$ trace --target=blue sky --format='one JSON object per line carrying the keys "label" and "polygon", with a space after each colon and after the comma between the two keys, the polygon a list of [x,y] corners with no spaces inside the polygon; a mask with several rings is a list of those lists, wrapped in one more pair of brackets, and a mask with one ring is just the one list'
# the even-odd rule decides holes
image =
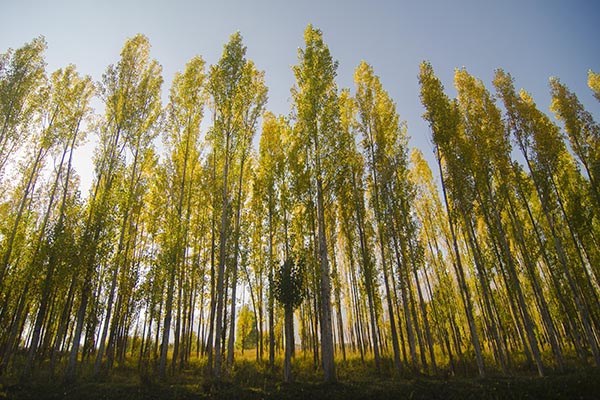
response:
{"label": "blue sky", "polygon": [[[117,61],[124,41],[137,33],[148,35],[152,45],[152,55],[163,66],[165,102],[173,73],[182,69],[191,57],[199,53],[208,64],[216,63],[230,34],[239,30],[248,49],[246,55],[265,71],[269,94],[268,110],[286,115],[290,109],[290,88],[295,82],[290,67],[297,63],[297,49],[303,45],[303,32],[308,22],[320,28],[334,58],[339,61],[338,86],[353,88],[353,72],[362,59],[371,64],[394,100],[401,118],[407,121],[411,144],[422,149],[428,159],[432,160],[428,127],[421,117],[423,110],[419,100],[418,67],[421,60],[429,60],[451,96],[456,95],[451,82],[455,68],[464,67],[472,74],[482,79],[490,89],[495,68],[503,68],[516,79],[516,85],[530,91],[541,109],[548,112],[549,103],[548,77],[557,76],[573,90],[598,120],[600,105],[592,96],[586,84],[588,70],[600,71],[600,1],[588,0],[557,1],[499,0],[349,1],[336,0],[306,1],[246,0],[232,1],[112,1],[85,0],[77,1],[14,1],[0,0],[3,19],[0,29],[0,52],[17,47],[39,35],[44,35],[48,43],[46,56],[49,72],[71,63],[77,65],[79,71],[99,80],[108,65]],[[88,169],[92,144],[83,149],[78,164],[84,186],[89,185]]]}

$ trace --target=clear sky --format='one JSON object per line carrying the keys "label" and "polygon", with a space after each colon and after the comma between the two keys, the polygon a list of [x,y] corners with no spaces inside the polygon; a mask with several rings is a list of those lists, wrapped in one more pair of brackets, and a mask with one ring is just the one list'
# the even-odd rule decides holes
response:
{"label": "clear sky", "polygon": [[[139,32],[147,35],[152,45],[152,56],[162,64],[165,81],[162,97],[166,100],[172,76],[194,55],[200,54],[208,64],[216,63],[230,34],[239,30],[247,47],[247,57],[253,60],[259,69],[265,70],[269,94],[268,110],[287,115],[290,109],[290,88],[295,82],[290,66],[297,64],[297,49],[303,46],[303,32],[308,22],[322,30],[333,57],[339,61],[338,86],[353,88],[353,71],[362,59],[372,65],[395,102],[401,118],[407,121],[412,146],[418,147],[432,160],[428,127],[421,117],[424,111],[419,101],[418,68],[421,60],[429,60],[451,96],[455,95],[452,83],[454,68],[465,67],[472,74],[482,79],[490,90],[494,69],[502,68],[513,75],[517,86],[530,91],[541,109],[547,112],[550,103],[548,77],[557,76],[573,90],[599,121],[600,104],[594,100],[586,84],[588,70],[600,71],[600,0],[496,0],[349,1],[313,0],[307,1],[263,0],[215,1],[96,0],[62,1],[0,0],[0,7],[3,17],[0,26],[0,53],[19,46],[39,35],[45,35],[48,45],[46,56],[49,72],[73,62],[82,73],[99,80],[108,65],[117,61],[125,40]],[[88,145],[81,153],[77,164],[84,188],[89,184],[90,150],[94,146]]]}

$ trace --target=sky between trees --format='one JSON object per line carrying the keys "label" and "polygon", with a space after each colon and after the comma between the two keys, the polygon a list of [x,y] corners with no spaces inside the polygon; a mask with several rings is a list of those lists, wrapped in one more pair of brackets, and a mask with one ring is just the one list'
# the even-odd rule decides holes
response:
{"label": "sky between trees", "polygon": [[[600,5],[595,1],[469,1],[453,2],[438,0],[423,2],[365,1],[229,1],[207,2],[185,1],[60,1],[51,3],[33,0],[6,2],[2,7],[4,22],[0,26],[0,49],[16,48],[35,37],[44,34],[48,43],[46,58],[49,72],[73,62],[81,74],[89,74],[96,81],[100,80],[106,66],[116,60],[126,39],[141,32],[150,38],[151,54],[162,65],[166,88],[176,71],[180,71],[191,57],[200,54],[208,64],[216,63],[230,34],[240,30],[249,55],[259,70],[266,71],[265,80],[269,90],[268,109],[277,114],[288,114],[291,108],[290,88],[295,81],[290,66],[296,64],[297,49],[303,45],[302,32],[309,22],[321,29],[334,58],[339,61],[338,87],[353,87],[353,71],[363,59],[373,66],[397,106],[400,118],[407,121],[411,145],[420,148],[429,162],[433,162],[428,127],[421,117],[424,111],[419,101],[418,66],[421,61],[429,59],[447,89],[453,93],[453,69],[463,67],[490,85],[496,68],[502,68],[512,74],[518,87],[523,87],[531,93],[541,109],[547,111],[550,104],[548,77],[557,76],[578,95],[586,108],[596,115],[597,109],[586,85],[587,69],[597,70],[600,63],[597,38],[600,30],[595,17],[600,13]],[[93,140],[79,150],[75,165],[81,175],[84,194],[91,183],[91,155],[95,144]],[[168,91],[163,89],[163,104],[167,101]]]}

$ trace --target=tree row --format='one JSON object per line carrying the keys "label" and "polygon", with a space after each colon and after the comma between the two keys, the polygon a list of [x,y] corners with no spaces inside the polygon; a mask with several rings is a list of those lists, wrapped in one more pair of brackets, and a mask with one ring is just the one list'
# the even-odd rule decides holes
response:
{"label": "tree row", "polygon": [[[353,89],[339,89],[336,83],[337,64],[323,40],[322,31],[308,25],[295,67],[290,115],[275,115],[267,111],[267,89],[262,71],[248,58],[240,33],[232,35],[217,63],[208,67],[200,56],[193,57],[171,82],[167,105],[163,105],[161,64],[151,58],[149,40],[141,34],[126,41],[118,61],[108,67],[97,84],[70,65],[47,76],[44,55],[46,44],[42,37],[0,56],[0,373],[27,377],[42,371],[72,381],[82,375],[100,376],[127,362],[164,379],[199,359],[208,375],[219,378],[233,370],[237,346],[254,348],[256,360],[273,368],[283,355],[285,380],[292,380],[293,355],[300,352],[322,370],[325,381],[336,381],[336,365],[357,357],[381,373],[407,377],[414,373],[480,375],[535,370],[540,376],[574,366],[600,363],[600,126],[572,92],[556,78],[550,79],[551,109],[562,128],[540,110],[526,90],[517,91],[510,73],[496,71],[492,91],[462,68],[455,71],[456,98],[450,98],[428,62],[421,63],[419,77],[425,119],[429,124],[437,179],[420,151],[408,147],[407,127],[372,67],[364,61],[355,69]],[[88,195],[82,196],[73,163],[78,147],[92,135],[98,138],[93,158],[93,181]],[[600,102],[600,75],[589,71],[589,87]],[[102,116],[90,104],[95,98],[103,102]]]}

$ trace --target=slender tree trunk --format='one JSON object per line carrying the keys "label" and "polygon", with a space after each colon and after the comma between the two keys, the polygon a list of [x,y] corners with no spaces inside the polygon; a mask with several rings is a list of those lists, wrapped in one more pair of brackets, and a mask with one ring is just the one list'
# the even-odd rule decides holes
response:
{"label": "slender tree trunk", "polygon": [[72,341],[73,341],[65,374],[65,381],[68,383],[74,381],[76,376],[76,368],[79,352],[80,340],[84,325],[87,306],[91,290],[91,272],[89,271],[90,267],[88,267],[88,271],[84,279],[84,283],[82,289],[82,294],[80,306],[77,312],[76,321],[76,326]]}
{"label": "slender tree trunk", "polygon": [[[163,299],[163,293],[161,293],[160,296],[161,298],[159,304],[159,308],[158,313],[156,317],[156,325],[157,323],[153,351],[153,357],[155,364],[159,359],[159,350],[161,327],[161,319],[163,315],[164,300]],[[164,292],[164,288],[160,287],[161,291]]]}
{"label": "slender tree trunk", "polygon": [[[427,342],[432,369],[433,374],[437,376],[437,366],[434,349],[430,326],[428,318],[428,314],[417,272],[415,268],[413,268],[413,273],[417,290],[419,300],[419,304],[424,325],[426,338]],[[435,310],[434,313],[435,316]]]}
{"label": "slender tree trunk", "polygon": [[369,287],[370,291],[367,295],[367,300],[369,308],[369,315],[371,327],[371,339],[373,343],[373,351],[375,362],[376,368],[379,372],[381,363],[380,358],[380,352],[378,339],[377,312],[376,307],[374,303],[374,292],[373,287]]}
{"label": "slender tree trunk", "polygon": [[294,351],[294,340],[293,317],[293,310],[290,306],[286,306],[284,318],[285,322],[285,349],[284,372],[284,379],[286,383],[292,382],[291,361],[292,356]]}
{"label": "slender tree trunk", "polygon": [[[364,221],[361,204],[359,202],[359,195],[356,185],[356,178],[354,173],[352,174],[353,192],[355,200],[355,210],[360,247],[362,259],[362,266],[365,285],[369,307],[369,314],[371,326],[371,333],[372,337],[374,358],[376,369],[380,372],[380,355],[379,344],[377,338],[377,311],[374,302],[373,272],[371,262],[367,252],[369,248],[364,230]],[[361,359],[362,357],[362,347],[361,349]],[[351,261],[350,266],[354,265]],[[352,253],[351,248],[349,253]]]}
{"label": "slender tree trunk", "polygon": [[[517,300],[524,321],[526,336],[534,358],[540,378],[544,376],[544,367],[542,361],[537,339],[533,328],[533,322],[530,315],[516,270],[513,257],[511,253],[504,228],[500,217],[495,207],[491,207],[491,211],[496,225],[499,232],[498,238],[500,241],[500,245],[506,259],[508,272],[510,278],[517,293]],[[491,192],[489,185],[487,189]]]}
{"label": "slender tree trunk", "polygon": [[224,291],[226,247],[226,232],[228,215],[227,211],[228,205],[228,180],[230,134],[226,133],[226,142],[224,156],[223,183],[221,223],[219,243],[219,262],[217,276],[217,284],[216,293],[217,297],[216,314],[216,319],[214,343],[215,356],[213,373],[217,378],[221,377],[222,350],[221,345],[223,325],[224,299],[225,295]]}
{"label": "slender tree trunk", "polygon": [[[51,193],[43,223],[40,229],[40,234],[35,252],[34,260],[37,258],[46,228],[54,201],[55,196],[63,170],[63,166],[67,152],[69,153],[69,158],[67,164],[67,168],[61,205],[59,208],[59,217],[54,231],[62,235],[63,223],[71,171],[72,159],[80,121],[78,121],[77,126],[73,134],[72,140],[68,142],[63,151],[56,176]],[[46,274],[42,288],[42,294],[33,333],[27,360],[24,370],[24,376],[28,376],[38,349],[43,322],[46,316],[53,278],[56,265],[56,250],[52,249],[49,258]]]}
{"label": "slender tree trunk", "polygon": [[18,345],[22,324],[24,321],[23,315],[27,315],[26,309],[28,308],[27,304],[28,302],[27,297],[29,289],[30,281],[28,281],[20,295],[17,305],[17,309],[10,325],[8,337],[4,346],[2,357],[0,364],[0,374],[6,370],[9,364],[15,349]]}
{"label": "slender tree trunk", "polygon": [[[82,285],[80,306],[77,312],[75,329],[68,364],[65,373],[65,381],[74,382],[76,375],[76,367],[83,327],[89,299],[92,294],[92,280],[94,273],[98,244],[105,220],[104,212],[108,202],[109,192],[111,191],[119,152],[120,127],[117,127],[109,145],[108,154],[104,155],[101,163],[104,168],[100,168],[93,194],[90,200],[90,210],[80,245],[79,253],[83,260],[84,270],[84,277]],[[99,195],[101,199],[97,200]]]}
{"label": "slender tree trunk", "polygon": [[[317,207],[318,235],[319,239],[318,243],[321,272],[320,286],[321,292],[321,337],[322,359],[324,371],[324,377],[326,382],[335,382],[336,378],[333,343],[331,307],[331,289],[329,273],[329,265],[325,223],[323,192],[321,177],[317,175]],[[320,173],[319,165],[317,165],[317,169]]]}
{"label": "slender tree trunk", "polygon": [[[208,336],[206,342],[207,366],[207,370],[209,374],[212,374],[213,362],[213,351],[214,327],[216,308],[216,272],[215,268],[216,264],[215,258],[216,248],[216,224],[217,196],[214,194],[213,203],[213,209],[211,219],[211,242],[210,265],[210,294],[209,327]],[[216,189],[216,154],[213,154],[212,177],[211,182]]]}
{"label": "slender tree trunk", "polygon": [[69,288],[59,321],[55,339],[51,352],[51,357],[50,366],[51,376],[54,376],[55,367],[60,357],[62,343],[63,343],[67,335],[69,320],[69,315],[71,314],[72,304],[74,294],[77,281],[73,275]]}
{"label": "slender tree trunk", "polygon": [[243,176],[245,156],[241,158],[238,186],[235,226],[234,228],[235,232],[235,238],[233,262],[232,293],[230,319],[230,332],[228,340],[227,363],[227,370],[232,367],[234,360],[235,319],[236,311],[236,295],[238,272],[238,259],[239,247],[240,225],[241,204]]}
{"label": "slender tree trunk", "polygon": [[169,339],[171,327],[172,313],[176,270],[176,261],[172,260],[172,264],[170,268],[169,280],[167,290],[167,298],[165,306],[165,316],[163,326],[161,347],[160,348],[159,375],[162,380],[166,378],[167,355],[169,344]]}
{"label": "slender tree trunk", "polygon": [[515,235],[518,240],[526,269],[534,291],[535,297],[539,307],[542,320],[546,329],[553,353],[560,373],[564,370],[564,362],[562,352],[554,324],[551,317],[548,306],[541,288],[539,282],[533,263],[529,256],[529,252],[526,246],[525,240],[520,221],[519,221],[512,201],[510,195],[507,197],[509,205],[509,209],[513,222],[512,226],[515,231]]}
{"label": "slender tree trunk", "polygon": [[457,278],[461,292],[461,297],[467,318],[469,328],[471,337],[475,352],[478,369],[480,377],[485,377],[485,368],[479,339],[475,324],[472,308],[472,304],[469,291],[466,282],[455,230],[453,219],[449,205],[444,176],[439,150],[437,148],[437,156],[438,168],[440,172],[442,190],[447,212],[456,263],[454,265],[456,272]]}
{"label": "slender tree trunk", "polygon": [[[343,360],[346,361],[346,352],[345,347],[344,328],[342,315],[341,302],[341,297],[340,282],[337,265],[337,261],[335,249],[334,245],[331,250],[332,268],[331,273],[333,280],[333,286],[334,301],[336,312],[337,335],[339,342],[339,348],[341,349]],[[335,237],[335,231],[330,233],[331,237]]]}
{"label": "slender tree trunk", "polygon": [[144,321],[141,338],[140,349],[138,359],[138,370],[142,370],[142,363],[146,355],[146,351],[147,347],[150,337],[151,336],[146,334],[152,331],[152,312],[150,311],[151,307],[149,299],[146,299],[146,307],[144,315]]}
{"label": "slender tree trunk", "polygon": [[390,323],[392,342],[394,354],[394,363],[398,374],[402,369],[400,358],[400,348],[398,340],[398,333],[396,329],[396,325],[388,277],[388,265],[385,252],[386,243],[384,239],[383,224],[382,206],[380,202],[380,196],[381,188],[379,184],[379,175],[376,169],[378,164],[375,157],[374,150],[375,143],[370,125],[367,133],[368,141],[368,146],[367,146],[371,161],[371,174],[373,181],[374,188],[373,193],[376,223],[379,236],[379,242],[382,270],[383,272]]}
{"label": "slender tree trunk", "polygon": [[[546,196],[543,194],[539,180],[534,171],[526,146],[520,141],[519,146],[523,154],[529,169],[532,173],[532,179],[541,204],[544,215],[549,228],[552,234],[553,243],[563,272],[566,278],[573,295],[577,309],[581,317],[583,328],[596,365],[600,367],[600,350],[590,322],[590,316],[586,305],[580,294],[579,289],[571,273],[563,246],[557,234],[553,218],[552,218]],[[559,288],[558,293],[561,293]]]}
{"label": "slender tree trunk", "polygon": [[[361,359],[364,363],[364,347],[362,337],[362,318],[360,310],[360,302],[358,296],[358,284],[355,272],[354,271],[354,263],[352,253],[353,253],[351,247],[348,252],[350,259],[349,264],[350,262],[350,279],[351,285],[350,289],[353,301],[355,318],[355,326],[357,346],[359,349]],[[378,346],[377,346],[376,368],[380,370],[379,350]],[[375,329],[372,330],[374,339],[378,338],[377,337]],[[369,302],[369,308],[373,307],[371,302]],[[371,318],[373,315],[373,311],[371,308]],[[376,349],[374,346],[374,354]],[[371,320],[372,324],[373,320]],[[375,323],[374,327],[376,327]]]}
{"label": "slender tree trunk", "polygon": [[506,352],[500,337],[500,332],[502,329],[502,324],[497,311],[493,298],[490,293],[490,284],[487,270],[483,260],[484,260],[474,227],[471,219],[465,210],[461,208],[466,234],[466,240],[471,250],[477,272],[477,276],[481,289],[481,295],[483,303],[483,309],[488,313],[488,318],[483,318],[486,329],[488,330],[493,339],[491,343],[496,358],[500,363],[503,373],[508,373],[508,369],[506,357]]}
{"label": "slender tree trunk", "polygon": [[[251,300],[252,306],[255,316],[262,315],[256,301],[249,274],[246,266],[244,266],[244,270],[248,283]],[[256,361],[258,362],[260,359],[260,353],[259,349],[262,344],[262,342],[260,338],[261,332],[259,321],[260,317],[255,319],[255,327],[257,331],[256,346]]]}
{"label": "slender tree trunk", "polygon": [[408,282],[402,269],[408,268],[408,266],[403,266],[398,242],[395,234],[392,239],[393,240],[398,271],[400,275],[400,287],[402,299],[402,308],[404,312],[404,316],[405,320],[407,337],[408,341],[412,367],[415,371],[418,370],[415,337],[413,327],[413,322],[410,311],[411,311],[411,306],[408,292],[410,289],[406,287]]}
{"label": "slender tree trunk", "polygon": [[99,347],[97,352],[94,370],[95,375],[99,374],[102,360],[104,353],[105,346],[112,314],[112,310],[117,283],[118,270],[117,265],[114,266],[113,275],[111,281],[111,285],[109,295],[107,302],[107,308],[104,323],[104,325],[99,343]]}
{"label": "slender tree trunk", "polygon": [[[179,356],[181,344],[181,332],[182,330],[181,326],[182,322],[182,300],[184,280],[183,275],[184,264],[177,275],[178,276],[177,293],[177,309],[175,325],[174,336],[174,343],[172,356],[171,361],[171,373],[175,375],[177,361]],[[177,250],[179,253],[179,246],[177,246]]]}
{"label": "slender tree trunk", "polygon": [[274,246],[273,217],[273,196],[272,189],[270,189],[268,202],[269,236],[269,252],[268,256],[269,276],[268,274],[269,284],[268,311],[269,329],[269,365],[272,372],[274,370],[275,360],[275,333],[274,310],[274,295],[273,291],[274,283],[274,263],[273,254]]}
{"label": "slender tree trunk", "polygon": [[382,268],[384,279],[384,285],[386,293],[386,297],[390,322],[391,336],[394,355],[394,363],[397,374],[402,370],[402,365],[400,359],[400,348],[398,338],[398,333],[396,329],[396,322],[394,314],[394,308],[392,300],[392,295],[389,282],[389,271],[387,270],[387,266],[384,249],[383,234],[380,232],[380,245]]}

